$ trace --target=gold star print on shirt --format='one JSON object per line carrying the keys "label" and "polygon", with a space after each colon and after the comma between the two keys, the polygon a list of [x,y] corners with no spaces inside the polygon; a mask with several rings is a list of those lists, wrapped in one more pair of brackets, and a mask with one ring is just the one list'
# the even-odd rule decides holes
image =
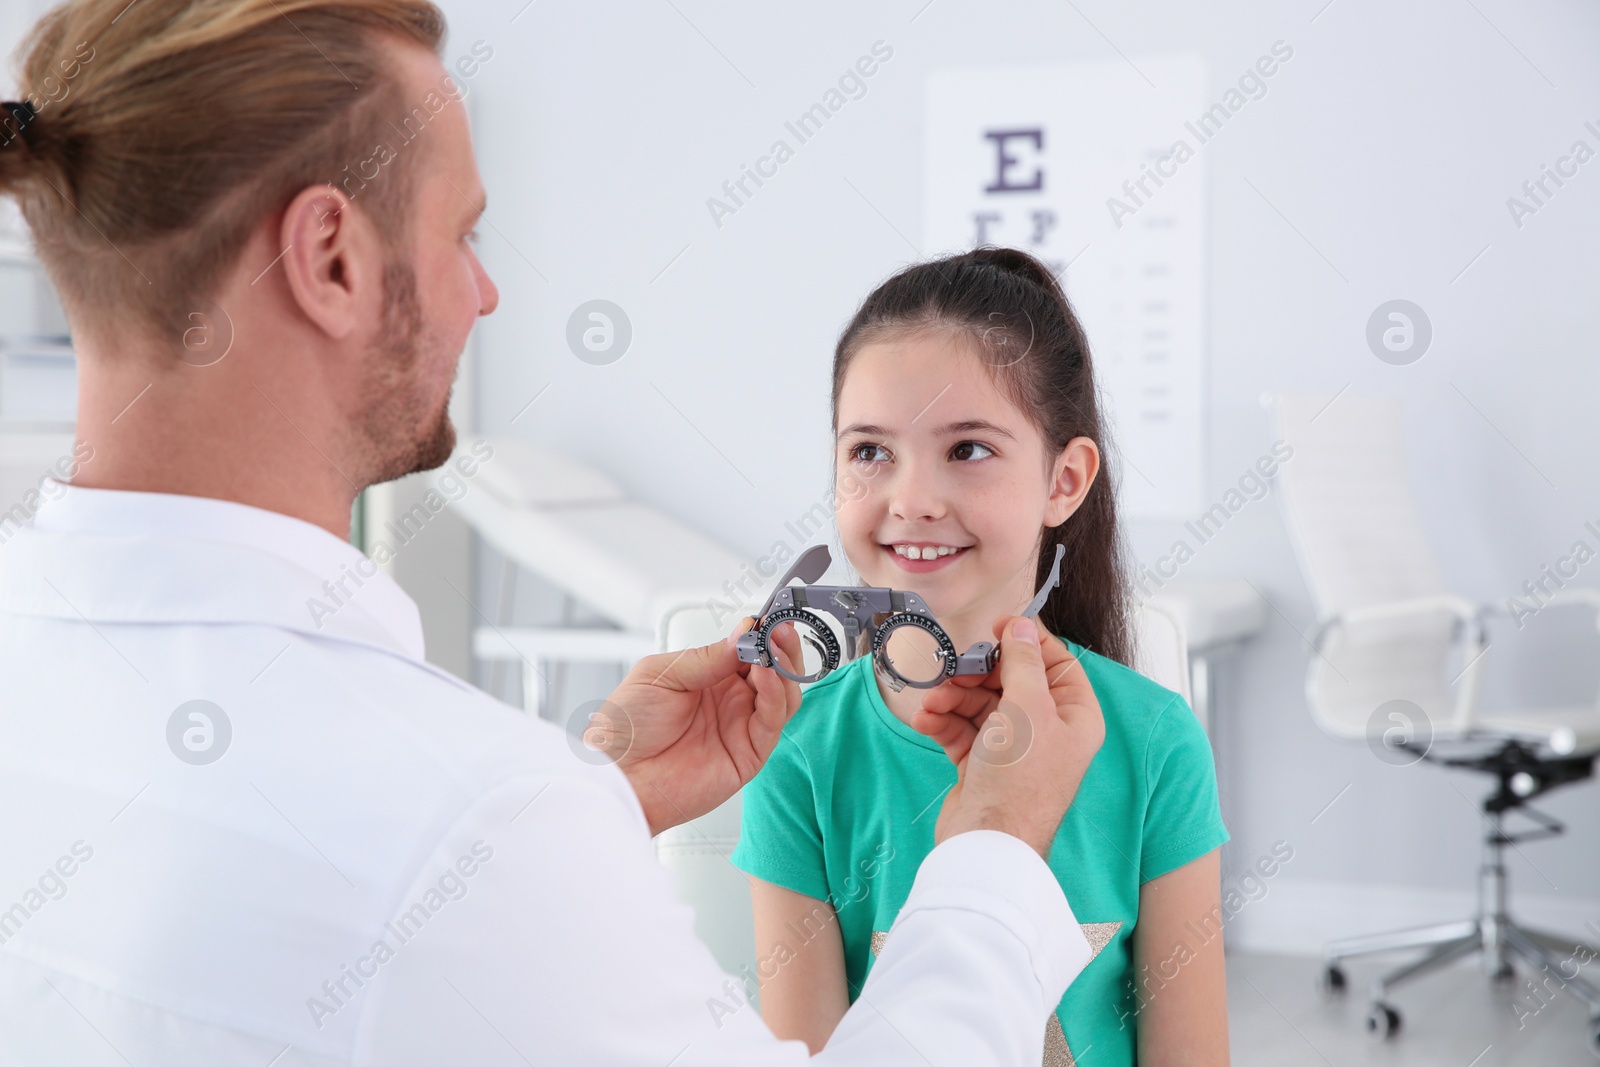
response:
{"label": "gold star print on shirt", "polygon": [[[1042,1067],[1076,1067],[1076,1061],[1068,1045],[1057,1015],[1052,1011],[1047,1022]],[[1079,924],[1091,949],[1091,962],[1100,953],[1120,929],[1122,921]],[[888,936],[886,931],[875,931],[871,934],[870,946],[873,956],[877,958]]]}

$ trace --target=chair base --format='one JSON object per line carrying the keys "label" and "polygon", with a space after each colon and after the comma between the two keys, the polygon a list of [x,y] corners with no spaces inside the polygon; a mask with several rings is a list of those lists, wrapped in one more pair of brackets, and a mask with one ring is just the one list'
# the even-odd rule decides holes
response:
{"label": "chair base", "polygon": [[1470,919],[1461,922],[1422,927],[1332,942],[1325,951],[1326,981],[1331,990],[1343,990],[1345,983],[1340,961],[1356,956],[1421,948],[1428,949],[1421,957],[1379,977],[1372,983],[1370,997],[1375,1008],[1388,1006],[1387,995],[1395,986],[1448,965],[1465,956],[1482,951],[1487,972],[1491,978],[1510,978],[1514,973],[1511,960],[1518,959],[1544,978],[1543,989],[1564,989],[1587,1005],[1594,1022],[1600,1025],[1600,991],[1577,972],[1577,960],[1600,959],[1600,949],[1500,919],[1491,932],[1491,920]]}
{"label": "chair base", "polygon": [[1494,979],[1508,979],[1514,976],[1513,960],[1519,960],[1533,971],[1533,995],[1541,1006],[1562,989],[1586,1004],[1589,1011],[1588,1043],[1593,1052],[1600,1057],[1600,990],[1578,972],[1581,965],[1600,958],[1600,948],[1522,926],[1510,918],[1506,906],[1506,873],[1502,856],[1503,846],[1514,841],[1503,833],[1499,813],[1487,813],[1486,860],[1480,871],[1480,912],[1472,919],[1333,941],[1325,949],[1324,985],[1331,992],[1343,991],[1347,983],[1339,962],[1350,957],[1420,948],[1426,950],[1420,957],[1379,977],[1371,986],[1371,1006],[1366,1022],[1369,1032],[1380,1038],[1392,1037],[1400,1028],[1400,1013],[1386,998],[1393,987],[1439,969],[1469,955],[1482,952],[1485,972]]}

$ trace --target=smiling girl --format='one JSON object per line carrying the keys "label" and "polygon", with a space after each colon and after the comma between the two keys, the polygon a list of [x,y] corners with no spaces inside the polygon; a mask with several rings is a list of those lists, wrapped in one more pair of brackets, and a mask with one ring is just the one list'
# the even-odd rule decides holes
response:
{"label": "smiling girl", "polygon": [[[1129,603],[1111,482],[1101,463],[1106,445],[1086,338],[1059,285],[1042,263],[1020,251],[986,248],[907,268],[872,292],[844,331],[834,354],[835,478],[852,475],[868,488],[841,505],[836,516],[841,547],[865,584],[917,592],[959,649],[994,637],[994,620],[1019,612],[1043,582],[1057,544],[1065,547],[1060,581],[1037,620],[1068,647],[1102,705],[1106,732],[1047,857],[1096,955],[1066,993],[1041,1034],[1046,1067],[1077,1063],[1093,1049],[1089,1064],[1223,1064],[1228,1059],[1217,852],[1225,840],[1209,743],[1185,700],[1130,669]],[[766,766],[744,791],[742,834],[731,860],[752,878],[762,1014],[775,1033],[820,1050],[857,994],[933,842],[940,802],[958,776],[935,735],[953,689],[898,688],[863,654],[811,687]]]}

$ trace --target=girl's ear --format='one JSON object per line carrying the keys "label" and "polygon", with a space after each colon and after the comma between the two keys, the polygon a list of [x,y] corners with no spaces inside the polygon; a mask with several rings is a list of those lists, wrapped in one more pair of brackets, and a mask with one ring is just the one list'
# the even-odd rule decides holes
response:
{"label": "girl's ear", "polygon": [[1080,436],[1072,439],[1055,459],[1052,466],[1050,489],[1044,520],[1044,526],[1055,527],[1066,521],[1081,505],[1099,472],[1101,459],[1098,447],[1092,439]]}

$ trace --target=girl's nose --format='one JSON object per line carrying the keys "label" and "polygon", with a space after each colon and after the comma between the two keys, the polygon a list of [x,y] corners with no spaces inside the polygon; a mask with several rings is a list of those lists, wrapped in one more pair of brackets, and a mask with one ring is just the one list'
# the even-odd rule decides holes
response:
{"label": "girl's nose", "polygon": [[943,519],[946,510],[944,496],[934,480],[913,468],[899,470],[891,486],[888,503],[889,511],[895,518],[907,521]]}

